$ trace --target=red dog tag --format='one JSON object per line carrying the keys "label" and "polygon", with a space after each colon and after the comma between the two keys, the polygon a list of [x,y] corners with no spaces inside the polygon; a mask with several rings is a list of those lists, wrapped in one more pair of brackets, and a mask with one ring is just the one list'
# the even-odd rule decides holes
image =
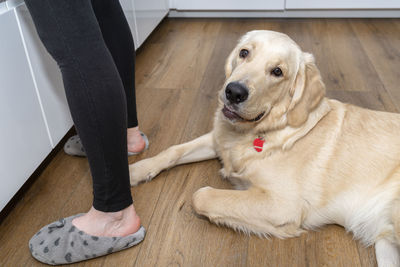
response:
{"label": "red dog tag", "polygon": [[255,140],[254,138],[253,145],[254,149],[258,152],[261,152],[263,148],[263,146],[264,142],[266,141],[261,138],[256,138]]}

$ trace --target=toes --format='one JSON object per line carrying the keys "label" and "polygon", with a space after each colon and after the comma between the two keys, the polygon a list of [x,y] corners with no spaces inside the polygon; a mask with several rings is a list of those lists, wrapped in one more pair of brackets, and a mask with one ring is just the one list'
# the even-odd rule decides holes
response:
{"label": "toes", "polygon": [[151,165],[152,162],[147,160],[143,160],[130,165],[129,167],[130,175],[131,179],[130,180],[132,186],[134,186],[140,183],[140,182],[149,181],[153,179],[159,172],[157,169],[155,169],[154,165]]}
{"label": "toes", "polygon": [[138,176],[134,171],[132,174],[131,172],[131,177],[130,182],[131,186],[136,186],[140,183],[143,182],[147,182],[152,180],[155,176],[154,174],[150,173],[147,174],[142,176]]}

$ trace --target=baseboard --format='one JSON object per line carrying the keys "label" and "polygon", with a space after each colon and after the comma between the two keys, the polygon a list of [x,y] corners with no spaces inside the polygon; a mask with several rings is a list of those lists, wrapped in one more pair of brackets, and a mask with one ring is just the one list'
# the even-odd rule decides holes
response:
{"label": "baseboard", "polygon": [[250,18],[400,18],[400,9],[386,9],[372,10],[368,9],[360,10],[294,10],[272,11],[212,11],[208,10],[202,11],[188,11],[190,10],[180,11],[171,9],[168,16],[178,18]]}

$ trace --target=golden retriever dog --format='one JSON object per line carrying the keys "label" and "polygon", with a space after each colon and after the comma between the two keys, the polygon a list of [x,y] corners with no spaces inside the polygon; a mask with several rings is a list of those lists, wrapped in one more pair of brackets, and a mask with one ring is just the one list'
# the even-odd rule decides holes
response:
{"label": "golden retriever dog", "polygon": [[400,114],[374,111],[343,103],[325,97],[325,87],[312,55],[301,51],[298,45],[285,34],[269,31],[251,31],[244,35],[227,59],[225,68],[226,80],[219,94],[219,106],[215,114],[214,126],[211,132],[192,141],[171,147],[156,156],[130,165],[131,184],[136,185],[140,182],[150,180],[163,170],[181,164],[216,158],[221,160],[223,167],[220,172],[223,177],[231,181],[236,190],[224,190],[206,187],[200,189],[193,195],[193,207],[198,214],[206,216],[213,222],[231,227],[235,229],[264,236],[271,235],[281,238],[298,236],[306,230],[320,227],[325,224],[340,224],[366,245],[375,244],[378,266],[400,266],[398,248],[400,237]]}

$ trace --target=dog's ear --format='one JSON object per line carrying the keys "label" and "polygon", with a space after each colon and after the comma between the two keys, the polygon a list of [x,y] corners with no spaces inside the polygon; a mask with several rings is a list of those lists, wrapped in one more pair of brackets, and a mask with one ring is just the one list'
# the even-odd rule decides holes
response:
{"label": "dog's ear", "polygon": [[225,65],[225,75],[227,79],[230,75],[231,75],[233,70],[236,66],[237,62],[236,63],[237,53],[238,53],[236,47],[230,54],[227,59]]}
{"label": "dog's ear", "polygon": [[315,64],[313,55],[307,53],[303,53],[303,63],[301,63],[293,86],[289,92],[292,98],[288,111],[287,119],[290,126],[297,127],[304,123],[307,119],[310,112],[317,107],[325,95],[325,86],[322,80],[320,73]]}

